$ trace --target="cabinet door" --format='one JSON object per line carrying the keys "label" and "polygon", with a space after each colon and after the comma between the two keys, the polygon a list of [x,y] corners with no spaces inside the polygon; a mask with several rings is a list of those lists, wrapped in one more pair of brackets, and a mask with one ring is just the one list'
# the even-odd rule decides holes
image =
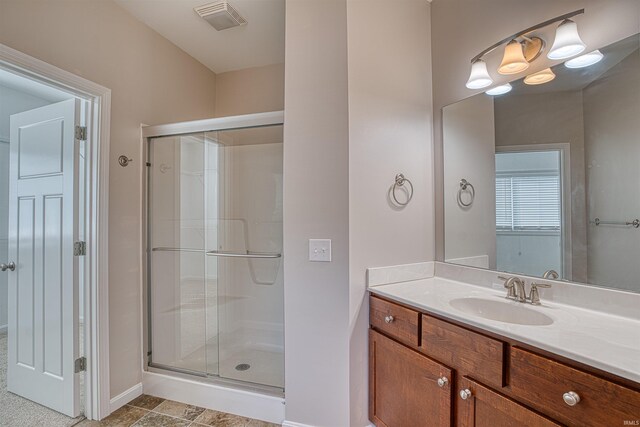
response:
{"label": "cabinet door", "polygon": [[553,427],[561,425],[498,393],[465,377],[460,380],[457,398],[460,411],[459,427],[511,427],[516,426],[539,427]]}
{"label": "cabinet door", "polygon": [[369,395],[370,417],[377,427],[447,427],[451,425],[452,416],[451,405],[451,370],[446,367],[370,329],[369,370],[370,374],[369,383],[370,391]]}

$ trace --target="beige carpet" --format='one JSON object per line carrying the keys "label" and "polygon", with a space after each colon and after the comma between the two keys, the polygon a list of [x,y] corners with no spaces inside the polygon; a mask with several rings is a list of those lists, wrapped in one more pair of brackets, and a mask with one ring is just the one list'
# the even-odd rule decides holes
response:
{"label": "beige carpet", "polygon": [[7,391],[7,333],[0,333],[0,427],[63,427],[72,426],[80,422],[85,417],[71,418]]}

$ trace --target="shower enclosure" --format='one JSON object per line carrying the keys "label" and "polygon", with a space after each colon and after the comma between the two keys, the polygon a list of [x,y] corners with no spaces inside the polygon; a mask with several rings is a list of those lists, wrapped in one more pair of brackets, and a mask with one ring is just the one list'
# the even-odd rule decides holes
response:
{"label": "shower enclosure", "polygon": [[144,129],[147,145],[147,351],[149,368],[209,378],[218,381],[278,391],[284,388],[282,209],[283,179],[283,112],[274,112],[149,127]]}

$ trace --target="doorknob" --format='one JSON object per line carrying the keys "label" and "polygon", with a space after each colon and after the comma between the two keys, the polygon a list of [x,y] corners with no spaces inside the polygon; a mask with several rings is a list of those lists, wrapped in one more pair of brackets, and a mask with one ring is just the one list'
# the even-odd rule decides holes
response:
{"label": "doorknob", "polygon": [[7,270],[14,271],[15,269],[15,264],[14,262],[10,262],[7,264],[1,263],[0,266],[0,270],[3,272]]}

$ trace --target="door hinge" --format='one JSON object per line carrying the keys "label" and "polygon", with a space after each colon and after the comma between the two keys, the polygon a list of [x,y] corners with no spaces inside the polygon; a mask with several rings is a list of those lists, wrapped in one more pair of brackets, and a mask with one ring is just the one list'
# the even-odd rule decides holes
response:
{"label": "door hinge", "polygon": [[74,363],[74,372],[77,373],[81,372],[86,371],[86,357],[81,357],[77,359],[76,359]]}
{"label": "door hinge", "polygon": [[74,243],[74,256],[82,256],[86,255],[86,242],[82,241],[77,241],[75,242]]}
{"label": "door hinge", "polygon": [[75,139],[82,141],[86,141],[87,139],[87,128],[84,126],[76,126],[75,129]]}

